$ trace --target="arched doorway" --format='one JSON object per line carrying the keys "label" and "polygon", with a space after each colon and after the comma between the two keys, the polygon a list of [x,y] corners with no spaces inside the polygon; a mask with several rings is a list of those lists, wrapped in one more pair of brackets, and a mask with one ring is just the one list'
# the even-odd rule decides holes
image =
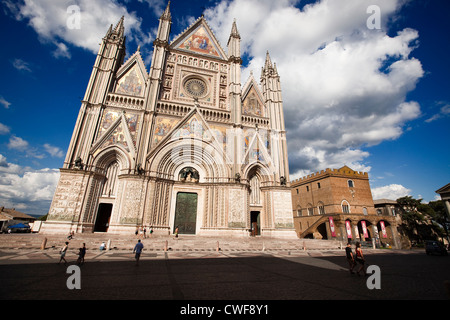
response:
{"label": "arched doorway", "polygon": [[379,238],[382,243],[384,239],[385,240],[390,239],[392,236],[392,234],[389,227],[391,226],[390,223],[384,220],[380,220],[377,224],[377,229]]}
{"label": "arched doorway", "polygon": [[360,220],[357,224],[358,234],[359,232],[359,237],[361,241],[371,241],[372,236],[371,233],[371,229],[372,223],[367,220]]}
{"label": "arched doorway", "polygon": [[319,233],[321,237],[321,239],[326,240],[328,240],[327,231],[327,224],[325,223],[320,224],[317,228],[317,233]]}

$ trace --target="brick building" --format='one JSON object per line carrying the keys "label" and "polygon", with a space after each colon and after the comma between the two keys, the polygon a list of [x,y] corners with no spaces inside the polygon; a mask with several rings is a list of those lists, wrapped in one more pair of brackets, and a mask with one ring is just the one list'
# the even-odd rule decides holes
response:
{"label": "brick building", "polygon": [[299,238],[334,239],[341,240],[345,242],[349,240],[356,241],[371,241],[376,238],[377,243],[388,244],[399,247],[399,238],[397,231],[397,223],[393,216],[378,215],[375,208],[367,173],[355,171],[345,166],[339,169],[327,169],[304,177],[291,182],[292,203],[295,229]]}

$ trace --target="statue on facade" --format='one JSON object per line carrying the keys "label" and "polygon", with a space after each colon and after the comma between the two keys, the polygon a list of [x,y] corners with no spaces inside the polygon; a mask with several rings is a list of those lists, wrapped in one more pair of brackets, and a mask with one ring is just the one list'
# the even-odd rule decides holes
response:
{"label": "statue on facade", "polygon": [[74,167],[77,169],[82,170],[83,170],[83,166],[81,157],[78,156],[75,161]]}

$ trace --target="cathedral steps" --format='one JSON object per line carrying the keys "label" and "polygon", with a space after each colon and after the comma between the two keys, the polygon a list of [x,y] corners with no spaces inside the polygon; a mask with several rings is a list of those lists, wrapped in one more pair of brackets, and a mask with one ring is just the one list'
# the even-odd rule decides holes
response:
{"label": "cathedral steps", "polygon": [[[338,249],[342,247],[340,241],[334,240],[300,239],[287,240],[270,238],[254,237],[256,238],[210,237],[190,236],[182,235],[178,238],[171,236],[157,236],[153,235],[142,240],[145,250],[154,251],[217,251],[218,249],[222,251],[239,251],[302,250],[327,250]],[[91,250],[96,249],[97,251],[103,241],[106,245],[110,240],[110,250],[132,250],[137,242],[137,237],[133,235],[129,236],[109,234],[94,233],[92,234],[75,234],[73,240],[67,240],[67,236],[63,235],[45,234],[0,234],[0,249],[40,249],[45,240],[45,249],[53,248],[58,249],[62,247],[66,241],[69,241],[69,248],[73,249],[81,247],[84,242],[87,249]]]}

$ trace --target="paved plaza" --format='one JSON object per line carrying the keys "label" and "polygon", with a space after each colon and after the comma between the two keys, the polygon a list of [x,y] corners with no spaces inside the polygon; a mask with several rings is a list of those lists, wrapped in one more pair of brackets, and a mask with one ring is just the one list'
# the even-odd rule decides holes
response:
{"label": "paved plaza", "polygon": [[68,273],[68,266],[76,264],[77,252],[73,247],[66,256],[68,264],[59,264],[59,248],[53,247],[44,250],[0,248],[0,299],[39,299],[127,300],[134,299],[157,300],[212,300],[216,301],[229,300],[248,301],[261,300],[332,300],[353,299],[361,300],[384,299],[441,300],[450,298],[446,284],[450,279],[450,256],[427,256],[423,250],[365,250],[367,264],[379,266],[381,289],[368,289],[367,277],[350,274],[347,267],[344,251],[340,249],[288,249],[259,250],[199,248],[184,250],[144,250],[138,266],[135,261],[131,248],[105,250],[88,249],[85,264],[80,267],[80,289],[68,289],[67,282],[72,273]]}

